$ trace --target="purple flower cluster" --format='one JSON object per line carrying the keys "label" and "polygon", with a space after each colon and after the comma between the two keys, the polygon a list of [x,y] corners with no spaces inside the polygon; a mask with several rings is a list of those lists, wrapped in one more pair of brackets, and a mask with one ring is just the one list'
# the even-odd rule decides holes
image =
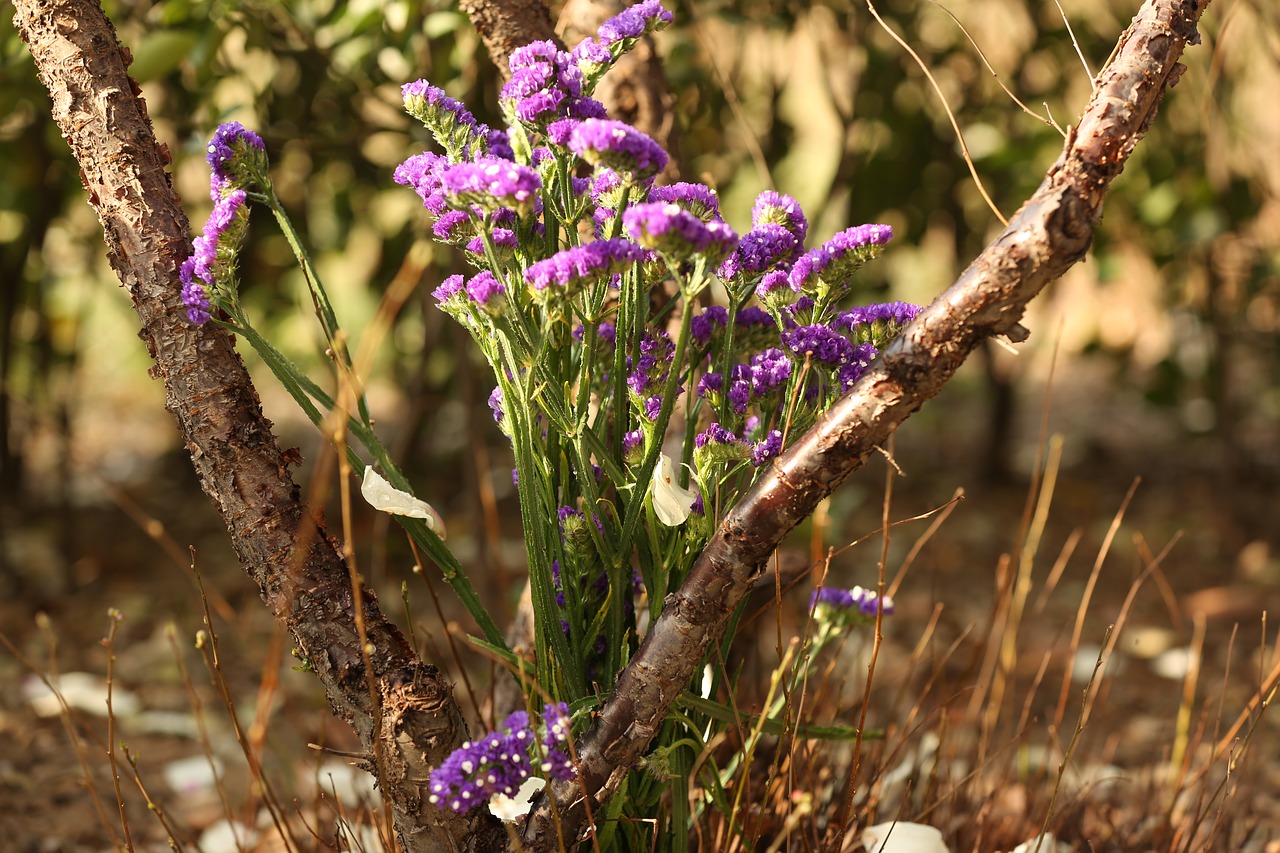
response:
{"label": "purple flower cluster", "polygon": [[512,51],[509,60],[511,79],[502,87],[501,100],[505,113],[532,129],[543,130],[551,123],[563,118],[602,118],[605,114],[604,106],[584,93],[585,80],[574,55],[559,49],[552,41],[536,41]]}
{"label": "purple flower cluster", "polygon": [[662,391],[670,371],[675,348],[669,336],[664,330],[647,330],[641,342],[639,356],[631,366],[627,381],[630,390],[637,398],[649,398]]}
{"label": "purple flower cluster", "polygon": [[506,286],[488,270],[479,273],[466,282],[461,274],[450,275],[431,293],[440,307],[452,313],[457,310],[462,310],[469,304],[491,315],[499,314],[506,303]]}
{"label": "purple flower cluster", "polygon": [[[423,78],[401,86],[403,104],[407,112],[419,120],[430,131],[437,142],[453,156],[460,156],[466,153],[480,153],[473,150],[478,140],[487,147],[495,141],[500,147],[505,143],[505,133],[500,140],[494,137],[494,132],[484,125],[478,124],[471,112],[460,102],[446,95],[443,89],[433,85]],[[490,153],[500,156],[500,152],[490,148]]]}
{"label": "purple flower cluster", "polygon": [[771,223],[780,225],[795,236],[797,245],[803,245],[807,235],[808,222],[799,203],[792,197],[772,191],[765,191],[758,196],[752,210],[753,229]]}
{"label": "purple flower cluster", "polygon": [[604,22],[598,30],[598,40],[587,38],[573,49],[573,57],[589,81],[596,81],[619,56],[629,50],[636,40],[645,34],[663,29],[673,21],[672,13],[662,7],[659,0],[643,0]]}
{"label": "purple flower cluster", "polygon": [[661,171],[667,165],[668,155],[653,139],[628,124],[619,121],[600,118],[589,118],[577,125],[569,136],[568,147],[583,160],[597,167],[603,166],[630,177],[631,182],[639,182]]}
{"label": "purple flower cluster", "polygon": [[179,267],[179,279],[182,285],[181,295],[190,323],[201,325],[210,319],[209,287],[216,285],[220,276],[229,273],[236,248],[248,218],[247,195],[243,189],[234,189],[218,200],[204,226],[202,234],[193,240],[193,254]]}
{"label": "purple flower cluster", "polygon": [[652,202],[630,206],[623,215],[623,227],[632,238],[644,247],[674,258],[683,258],[702,253],[721,257],[735,246],[738,238],[731,228],[720,220],[705,222],[673,202]]}
{"label": "purple flower cluster", "polygon": [[846,363],[853,357],[853,346],[849,340],[838,332],[825,325],[817,324],[805,326],[799,326],[783,333],[782,338],[783,344],[801,361],[808,355],[814,360],[830,368],[837,368]]}
{"label": "purple flower cluster", "polygon": [[850,589],[822,588],[815,591],[811,597],[809,606],[812,611],[824,605],[834,611],[844,611],[852,615],[859,614],[863,616],[875,617],[878,612],[887,615],[894,613],[894,604],[892,598],[888,596],[880,598],[875,591],[856,586]]}
{"label": "purple flower cluster", "polygon": [[[527,712],[519,711],[510,715],[499,730],[488,733],[474,742],[466,742],[431,772],[428,801],[440,808],[447,808],[458,813],[468,812],[498,794],[513,796],[534,771],[531,755],[537,744],[537,738]],[[542,740],[542,759],[537,769],[550,778],[563,781],[573,777],[573,766],[566,749],[569,731],[568,707],[562,703],[544,707],[546,733]]]}
{"label": "purple flower cluster", "polygon": [[215,131],[207,147],[206,160],[211,170],[211,199],[218,202],[224,189],[231,185],[248,185],[265,173],[266,160],[264,142],[258,134],[245,128],[240,122],[222,123]]}
{"label": "purple flower cluster", "polygon": [[568,294],[588,284],[623,271],[633,264],[644,260],[648,254],[643,248],[625,239],[615,239],[598,241],[563,250],[544,260],[533,263],[524,272],[525,281],[533,288],[535,295],[543,294],[554,285]]}
{"label": "purple flower cluster", "polygon": [[855,307],[839,313],[832,321],[833,326],[855,332],[862,326],[880,323],[898,327],[905,325],[915,318],[921,310],[920,305],[898,301]]}
{"label": "purple flower cluster", "polygon": [[777,223],[765,222],[755,227],[742,237],[735,251],[723,262],[718,271],[720,276],[727,280],[739,275],[752,277],[791,263],[799,253],[802,245],[793,233]]}
{"label": "purple flower cluster", "polygon": [[839,294],[847,290],[847,278],[863,264],[877,255],[892,238],[892,230],[888,225],[867,224],[844,230],[817,248],[806,253],[797,260],[791,270],[790,276],[793,287],[799,291],[818,293],[820,284],[825,284],[828,292]]}
{"label": "purple flower cluster", "polygon": [[722,426],[718,422],[714,422],[705,430],[695,436],[695,448],[701,449],[713,444],[726,445],[738,444],[738,437],[730,430]]}
{"label": "purple flower cluster", "polygon": [[673,184],[655,187],[649,193],[647,201],[651,203],[658,202],[676,204],[704,222],[708,222],[721,219],[718,195],[711,188],[702,183],[678,182]]}
{"label": "purple flower cluster", "polygon": [[458,209],[469,209],[472,204],[486,211],[493,212],[503,208],[510,208],[523,213],[531,210],[542,184],[538,173],[530,168],[505,159],[485,156],[471,162],[456,163],[443,168],[438,176],[452,206]]}
{"label": "purple flower cluster", "polygon": [[783,440],[782,432],[778,430],[771,430],[764,438],[752,445],[751,452],[751,464],[757,468],[774,458],[781,452]]}

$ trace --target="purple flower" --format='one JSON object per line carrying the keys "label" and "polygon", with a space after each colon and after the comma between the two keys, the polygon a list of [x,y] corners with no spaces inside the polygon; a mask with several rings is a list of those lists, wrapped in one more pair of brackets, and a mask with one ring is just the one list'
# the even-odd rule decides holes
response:
{"label": "purple flower", "polygon": [[240,122],[227,122],[218,126],[208,144],[206,160],[211,170],[211,199],[218,202],[222,187],[232,184],[248,185],[257,177],[265,177],[266,163],[264,142],[258,134],[245,128]]}
{"label": "purple flower", "polygon": [[487,153],[491,156],[509,160],[515,159],[508,132],[497,129],[488,129],[481,125],[480,129],[485,140],[485,146]]}
{"label": "purple flower", "polygon": [[437,288],[433,290],[432,295],[437,301],[438,305],[443,306],[453,298],[465,292],[464,281],[464,277],[459,274],[448,276]]}
{"label": "purple flower", "polygon": [[[432,134],[436,141],[452,155],[460,155],[463,149],[471,144],[480,132],[474,117],[462,103],[446,95],[444,91],[423,79],[403,85],[401,89],[404,106],[407,112],[419,120]],[[487,135],[488,129],[484,128],[483,133]]]}
{"label": "purple flower", "polygon": [[780,430],[771,430],[763,439],[752,445],[751,454],[751,464],[757,468],[778,455],[781,450],[783,437]]}
{"label": "purple flower", "polygon": [[714,190],[704,184],[684,182],[679,182],[671,185],[654,187],[650,192],[647,201],[652,202],[675,203],[705,222],[720,218],[719,200]]}
{"label": "purple flower", "polygon": [[[518,246],[518,240],[515,232],[507,228],[495,227],[488,232],[499,259],[503,259],[511,257]],[[466,250],[476,255],[485,255],[485,245],[483,237],[478,235],[467,242]]]}
{"label": "purple flower", "polygon": [[[222,285],[230,292],[230,276],[234,262],[236,250],[243,236],[248,221],[247,194],[243,189],[234,189],[218,200],[205,223],[202,233],[193,240],[193,253],[179,267],[179,279],[182,286],[181,296],[188,310],[187,315],[190,322],[200,326],[210,318],[210,288]],[[222,184],[224,190],[231,184]]]}
{"label": "purple flower", "polygon": [[503,417],[503,394],[500,386],[496,386],[488,397],[488,405],[491,410],[495,423],[501,424]]}
{"label": "purple flower", "polygon": [[[499,730],[488,733],[474,742],[466,742],[431,772],[428,801],[439,807],[463,813],[485,803],[497,793],[512,797],[533,771],[531,752],[536,747],[537,737],[526,712],[520,710],[510,715]],[[565,748],[569,732],[568,708],[564,705],[547,705],[544,710],[546,733],[542,739],[543,763],[539,768],[544,774],[560,781],[572,777],[573,769]]]}
{"label": "purple flower", "polygon": [[599,29],[598,33],[600,41],[607,46],[626,40],[638,38],[646,33],[661,30],[673,21],[673,16],[671,12],[663,8],[659,0],[643,0],[604,22]]}
{"label": "purple flower", "polygon": [[187,316],[190,322],[195,325],[202,325],[210,319],[210,301],[204,286],[193,278],[194,256],[186,259],[179,268],[179,279],[182,284],[181,297],[183,302],[187,307]]}
{"label": "purple flower", "polygon": [[728,279],[740,274],[748,276],[757,275],[791,262],[799,252],[801,244],[791,232],[776,223],[766,222],[754,228],[742,237],[736,249],[721,265],[718,272],[722,278]]}
{"label": "purple flower", "polygon": [[752,393],[758,398],[762,398],[774,390],[785,385],[791,377],[792,363],[783,352],[776,348],[769,348],[751,357],[750,365],[750,378]]}
{"label": "purple flower", "polygon": [[749,331],[755,328],[764,328],[770,330],[776,329],[776,324],[772,316],[765,310],[757,306],[749,306],[739,310],[735,318],[735,325],[744,330]]}
{"label": "purple flower", "polygon": [[756,288],[755,295],[764,304],[776,310],[780,308],[794,303],[800,294],[792,285],[788,272],[783,270],[773,270],[763,276]]}
{"label": "purple flower", "polygon": [[[432,227],[433,234],[440,240],[447,243],[460,241],[467,238],[467,233],[456,233],[463,225],[469,225],[472,221],[471,211],[461,210],[449,210],[439,217]],[[461,229],[465,232],[470,229]]]}
{"label": "purple flower", "polygon": [[806,253],[797,260],[790,273],[792,285],[798,290],[816,293],[841,293],[847,289],[847,278],[863,264],[878,255],[892,238],[892,229],[886,225],[867,224],[842,231],[817,248]]}
{"label": "purple flower", "polygon": [[725,240],[732,232],[727,225],[722,228],[712,228],[716,223],[706,223],[676,204],[656,202],[639,204],[629,207],[623,215],[623,227],[635,241],[646,248],[677,258],[682,258],[705,251],[712,246],[723,247]]}
{"label": "purple flower", "polygon": [[635,361],[627,380],[628,387],[635,396],[643,398],[662,390],[669,374],[674,353],[674,345],[666,332],[659,329],[646,332],[641,342],[639,357]]}
{"label": "purple flower", "polygon": [[396,183],[411,187],[422,198],[424,205],[430,212],[438,217],[444,215],[448,209],[447,202],[440,180],[440,171],[449,164],[445,157],[429,152],[425,152],[411,157],[399,165],[394,172],[393,179]]}
{"label": "purple flower", "polygon": [[886,615],[893,613],[894,605],[892,598],[886,596],[882,599],[873,591],[856,586],[850,589],[823,588],[815,591],[810,600],[810,609],[815,611],[821,607],[829,608],[837,619],[843,616],[875,616],[878,611]]}
{"label": "purple flower", "polygon": [[644,418],[649,421],[656,421],[660,413],[662,399],[660,395],[654,395],[645,399],[643,402],[641,413]]}
{"label": "purple flower", "polygon": [[512,78],[502,87],[501,100],[505,113],[533,129],[543,130],[551,123],[563,118],[582,118],[599,114],[604,108],[584,94],[585,79],[574,55],[560,49],[551,41],[537,41],[514,50],[508,59]]}
{"label": "purple flower", "polygon": [[623,436],[622,447],[624,460],[629,464],[638,464],[641,460],[643,456],[644,444],[644,436],[641,430],[637,429],[626,432]]}
{"label": "purple flower", "polygon": [[877,349],[873,344],[867,343],[854,345],[852,354],[847,362],[840,366],[835,377],[837,385],[842,393],[848,391],[866,369],[878,353]]}
{"label": "purple flower", "polygon": [[458,163],[444,168],[440,176],[444,190],[449,194],[452,206],[465,209],[474,203],[490,213],[506,206],[523,213],[531,210],[538,192],[542,185],[540,177],[534,170],[511,161],[495,157],[482,157],[473,162]]}
{"label": "purple flower", "polygon": [[774,223],[782,226],[795,236],[797,244],[802,246],[807,235],[808,223],[801,207],[794,198],[772,191],[765,191],[758,196],[752,210],[752,219],[753,229],[767,223]]}
{"label": "purple flower", "polygon": [[718,422],[714,422],[705,430],[695,436],[695,448],[705,448],[708,444],[731,445],[738,444],[738,438],[733,432],[722,426]]}
{"label": "purple flower", "polygon": [[854,353],[853,345],[842,335],[825,325],[799,326],[782,334],[782,342],[801,361],[808,355],[815,361],[832,368],[837,368],[850,361]]}
{"label": "purple flower", "polygon": [[524,272],[525,281],[534,289],[535,295],[541,294],[554,284],[566,292],[572,292],[581,287],[625,270],[631,265],[644,259],[647,254],[640,246],[624,239],[598,241],[563,250],[544,260],[533,263]]}
{"label": "purple flower", "polygon": [[728,311],[724,306],[712,305],[691,319],[691,338],[702,346],[708,344],[716,331],[726,327],[728,320]]}
{"label": "purple flower", "polygon": [[481,272],[472,278],[465,286],[465,290],[469,298],[480,308],[491,315],[498,313],[505,302],[506,286],[487,270]]}
{"label": "purple flower", "polygon": [[585,120],[574,129],[569,138],[569,148],[581,158],[594,166],[604,166],[631,177],[632,182],[643,180],[661,171],[668,163],[668,156],[654,140],[633,127],[620,121],[594,118]]}

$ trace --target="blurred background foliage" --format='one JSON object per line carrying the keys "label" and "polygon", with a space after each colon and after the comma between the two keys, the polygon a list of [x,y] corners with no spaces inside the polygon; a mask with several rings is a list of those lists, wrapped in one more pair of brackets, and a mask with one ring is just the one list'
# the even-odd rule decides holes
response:
{"label": "blurred background foliage", "polygon": [[[1074,430],[1071,464],[1105,463],[1138,448],[1272,485],[1280,468],[1280,212],[1279,7],[1264,0],[1218,0],[1200,26],[1204,44],[1186,54],[1189,67],[1108,200],[1091,257],[1036,302],[1026,323],[1034,337],[1018,356],[991,345],[910,428],[920,449],[915,466],[959,466],[952,474],[1000,479],[1024,474],[1034,447],[1041,395],[1052,363],[1058,425]],[[390,181],[394,166],[426,145],[426,135],[400,109],[399,85],[424,76],[471,106],[480,120],[495,123],[499,76],[465,17],[449,4],[426,1],[106,2],[126,46],[194,228],[210,209],[203,146],[218,122],[236,119],[264,135],[281,196],[307,234],[343,321],[358,339],[389,281],[402,274],[422,281],[398,320],[373,377],[373,404],[400,457],[428,483],[419,491],[443,508],[464,556],[489,562],[480,517],[510,490],[502,441],[483,406],[491,384],[470,357],[463,335],[431,306],[430,290],[461,261],[428,242],[417,197]],[[657,41],[677,104],[676,156],[682,178],[718,187],[729,223],[745,231],[754,195],[769,186],[796,196],[810,216],[812,244],[853,223],[889,222],[898,235],[886,258],[863,273],[869,293],[927,303],[1001,228],[972,178],[941,101],[913,59],[856,0],[684,2]],[[173,477],[199,502],[127,300],[104,262],[101,233],[24,46],[4,14],[0,35],[0,527],[9,530],[0,560],[22,562],[18,534],[35,511],[104,501],[104,485],[158,494]],[[1076,0],[1062,4],[1079,48],[1056,5],[1015,0],[957,0],[943,4],[887,0],[876,5],[885,22],[917,52],[953,112],[983,186],[1006,217],[1035,189],[1090,92],[1090,75],[1103,65],[1138,0]],[[304,286],[276,227],[259,213],[242,261],[243,296],[267,336],[321,377],[327,368]],[[317,446],[310,429],[247,354],[269,412],[289,443]]]}

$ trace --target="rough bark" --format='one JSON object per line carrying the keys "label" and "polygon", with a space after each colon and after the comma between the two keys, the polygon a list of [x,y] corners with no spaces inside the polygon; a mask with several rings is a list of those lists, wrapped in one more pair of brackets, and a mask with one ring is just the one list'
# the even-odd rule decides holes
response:
{"label": "rough bark", "polygon": [[1014,330],[1029,300],[1086,255],[1108,187],[1153,119],[1165,89],[1175,84],[1185,68],[1177,62],[1185,46],[1199,42],[1195,26],[1209,0],[1148,0],[1121,38],[1114,61],[1100,73],[1092,99],[1040,187],[991,245],[885,351],[847,395],[761,479],[723,523],[678,592],[667,597],[663,611],[578,746],[578,779],[552,788],[561,824],[555,820],[549,800],[544,796],[525,827],[524,842],[533,851],[556,850],[558,830],[570,839],[581,836],[588,802],[594,806],[609,798],[656,734],[673,700],[687,687],[709,644],[720,638],[729,618],[779,542],[849,475],[910,415],[940,391],[966,357],[986,338]]}
{"label": "rough bark", "polygon": [[333,542],[303,504],[288,469],[301,460],[294,450],[281,450],[229,334],[213,326],[193,327],[185,321],[177,274],[178,263],[190,253],[189,224],[166,172],[167,150],[156,139],[138,86],[126,75],[130,57],[98,3],[87,0],[15,0],[15,24],[29,46],[42,82],[51,94],[54,116],[80,165],[83,182],[103,227],[110,264],[132,298],[154,366],[151,373],[166,386],[166,407],[176,419],[202,485],[223,516],[238,557],[273,614],[288,626],[301,656],[318,675],[334,713],[354,727],[392,810],[404,848],[410,851],[489,850],[501,846],[504,834],[486,813],[468,819],[422,804],[427,771],[465,739],[466,729],[449,684],[435,667],[421,662],[396,627],[385,619],[372,595],[362,596],[364,623],[377,694],[374,700],[364,662],[348,570]]}
{"label": "rough bark", "polygon": [[552,19],[544,0],[460,0],[459,7],[466,13],[479,34],[490,56],[504,77],[509,77],[507,58],[514,49],[534,41],[551,40],[563,47],[554,30]]}

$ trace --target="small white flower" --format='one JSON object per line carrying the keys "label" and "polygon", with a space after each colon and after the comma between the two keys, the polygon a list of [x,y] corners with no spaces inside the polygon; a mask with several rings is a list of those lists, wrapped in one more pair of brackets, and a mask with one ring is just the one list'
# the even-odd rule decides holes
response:
{"label": "small white flower", "polygon": [[493,815],[503,821],[510,823],[515,822],[527,814],[531,806],[532,799],[545,785],[545,780],[535,777],[531,777],[524,782],[512,798],[500,793],[494,794],[489,801],[489,808]]}
{"label": "small white flower", "polygon": [[897,821],[890,823],[883,823],[868,828],[863,832],[862,841],[869,853],[950,853],[949,849],[943,841],[940,831],[932,826],[901,821]]}
{"label": "small white flower", "polygon": [[684,523],[691,513],[691,508],[697,497],[695,490],[678,487],[675,480],[676,475],[672,460],[663,452],[653,473],[650,491],[654,511],[659,521],[665,525],[674,527]]}
{"label": "small white flower", "polygon": [[377,510],[391,514],[417,518],[425,520],[428,528],[443,540],[446,534],[444,523],[438,512],[427,503],[406,492],[396,489],[384,478],[373,470],[373,466],[366,466],[361,486],[361,496]]}

